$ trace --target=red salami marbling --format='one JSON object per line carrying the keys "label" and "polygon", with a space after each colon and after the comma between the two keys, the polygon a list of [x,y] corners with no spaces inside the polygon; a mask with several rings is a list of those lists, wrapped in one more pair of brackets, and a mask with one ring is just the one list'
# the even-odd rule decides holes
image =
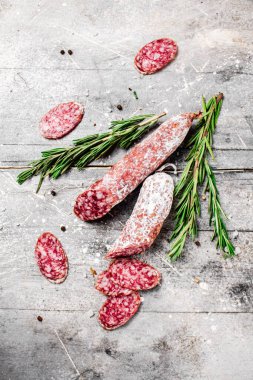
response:
{"label": "red salami marbling", "polygon": [[78,103],[74,102],[70,102],[68,103],[64,103],[60,104],[52,109],[42,117],[39,127],[42,136],[48,139],[58,139],[64,136],[74,129],[81,121],[83,117],[84,113],[84,109],[82,105]]}
{"label": "red salami marbling", "polygon": [[176,42],[171,39],[167,38],[163,38],[161,39],[155,40],[145,45],[137,54],[134,61],[135,67],[143,74],[152,74],[160,70],[164,67],[176,57],[177,51],[177,46]]}
{"label": "red salami marbling", "polygon": [[141,303],[141,298],[138,292],[134,292],[129,295],[126,295],[114,297],[109,297],[102,306],[99,312],[99,321],[103,328],[108,330],[112,330],[117,328],[125,324],[135,315],[138,310]]}
{"label": "red salami marbling", "polygon": [[68,272],[68,260],[65,252],[60,242],[53,234],[49,232],[45,232],[38,238],[37,243],[35,249],[35,256],[40,270],[43,275],[50,281],[57,284],[61,283],[66,279]]}
{"label": "red salami marbling", "polygon": [[106,256],[107,259],[123,256],[128,256],[141,253],[150,247],[159,233],[166,218],[169,214],[172,205],[174,186],[171,176],[163,172],[158,172],[145,179],[138,198],[132,213],[120,235],[109,251]]}
{"label": "red salami marbling", "polygon": [[138,290],[147,290],[153,288],[159,284],[161,279],[161,275],[158,270],[148,264],[136,259],[118,259],[113,261],[109,268],[112,280],[121,287],[137,291]]}
{"label": "red salami marbling", "polygon": [[99,291],[105,295],[110,296],[128,295],[132,293],[132,290],[128,289],[125,287],[120,286],[117,282],[118,281],[113,281],[111,272],[107,270],[105,270],[98,275],[96,282],[95,288]]}
{"label": "red salami marbling", "polygon": [[182,142],[187,134],[194,118],[199,115],[191,113],[187,113],[173,117],[165,122],[152,133],[142,141],[136,145],[120,160],[113,166],[112,166],[104,177],[96,182],[88,189],[78,196],[74,207],[74,211],[77,216],[84,221],[94,220],[102,217],[110,211],[115,205],[119,203],[141,183],[146,177],[157,169],[178,147]]}

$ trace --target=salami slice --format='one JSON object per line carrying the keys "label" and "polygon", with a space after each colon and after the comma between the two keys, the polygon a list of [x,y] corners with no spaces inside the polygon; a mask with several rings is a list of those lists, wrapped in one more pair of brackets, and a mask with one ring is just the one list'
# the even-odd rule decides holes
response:
{"label": "salami slice", "polygon": [[173,117],[165,122],[145,139],[136,145],[120,160],[113,166],[112,166],[104,177],[96,182],[88,189],[78,196],[74,207],[74,211],[77,216],[84,221],[93,220],[103,217],[107,213],[117,204],[120,202],[140,184],[146,177],[157,169],[178,147],[182,142],[188,132],[194,118],[198,117],[198,114],[188,113]]}
{"label": "salami slice", "polygon": [[177,53],[177,46],[176,42],[171,39],[167,38],[163,38],[161,39],[155,40],[145,45],[137,54],[134,61],[135,67],[143,74],[152,74],[160,70],[164,67],[170,62],[174,59]]}
{"label": "salami slice", "polygon": [[117,328],[125,324],[135,315],[138,310],[141,303],[141,298],[138,292],[134,292],[129,295],[126,295],[114,297],[109,297],[102,306],[99,312],[99,321],[103,328],[108,330],[112,330]]}
{"label": "salami slice", "polygon": [[38,238],[37,243],[35,249],[35,255],[39,268],[41,272],[49,281],[57,284],[61,283],[66,279],[68,272],[68,260],[65,252],[60,242],[53,234],[49,232],[45,232]]}
{"label": "salami slice", "polygon": [[165,219],[169,214],[172,205],[174,186],[172,178],[167,174],[162,172],[158,172],[147,178],[144,182],[132,213],[120,235],[107,254],[105,258],[109,259],[121,256],[127,256],[141,253],[150,247],[156,238],[160,231]]}
{"label": "salami slice", "polygon": [[42,117],[39,127],[42,136],[48,139],[57,139],[61,138],[66,135],[76,127],[81,121],[83,117],[84,113],[84,109],[82,105],[78,103],[74,102],[70,102],[68,103],[64,103],[60,104],[52,109]]}
{"label": "salami slice", "polygon": [[111,274],[113,281],[121,287],[124,288],[134,290],[147,290],[153,288],[159,284],[161,279],[161,275],[158,270],[151,266],[139,260],[135,259],[119,259],[114,261],[110,266],[109,271]]}
{"label": "salami slice", "polygon": [[132,293],[132,290],[128,289],[125,287],[120,286],[118,282],[112,280],[112,275],[110,271],[106,270],[99,274],[96,283],[95,288],[99,291],[105,295],[110,296],[128,295]]}

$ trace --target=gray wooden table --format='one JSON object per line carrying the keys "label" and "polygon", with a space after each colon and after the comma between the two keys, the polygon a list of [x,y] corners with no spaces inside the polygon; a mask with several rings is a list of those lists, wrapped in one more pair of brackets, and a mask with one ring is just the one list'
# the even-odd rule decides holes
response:
{"label": "gray wooden table", "polygon": [[[253,3],[246,0],[217,1],[169,0],[138,1],[2,0],[0,4],[0,257],[0,378],[6,380],[44,380],[95,379],[112,380],[195,379],[248,380],[253,378],[253,359],[252,313],[253,161],[252,73],[251,56]],[[144,294],[144,302],[138,315],[126,327],[107,333],[97,324],[97,311],[105,298],[94,290],[90,267],[99,271],[106,266],[103,255],[119,233],[132,210],[138,191],[112,210],[111,215],[96,223],[84,224],[72,214],[72,205],[80,191],[106,172],[106,166],[116,161],[124,153],[120,151],[83,172],[74,171],[55,182],[46,182],[39,194],[35,194],[37,179],[20,186],[15,181],[20,169],[39,156],[41,151],[54,146],[67,146],[73,138],[107,129],[110,120],[137,113],[167,111],[170,115],[199,109],[201,94],[209,97],[220,91],[224,92],[225,100],[215,139],[215,167],[223,205],[229,217],[228,226],[238,253],[233,260],[224,260],[211,241],[205,206],[200,224],[199,247],[193,242],[188,242],[182,259],[172,265],[164,259],[172,226],[171,218],[166,222],[161,234],[145,258],[160,269],[163,275],[163,282],[160,288]],[[39,234],[47,229],[57,235],[68,253],[70,268],[68,279],[61,286],[55,286],[42,278],[34,261],[34,245]],[[83,122],[72,134],[57,142],[44,140],[38,133],[38,121],[45,112],[59,102],[77,100],[85,105],[86,113]],[[176,60],[164,70],[152,76],[142,77],[133,67],[133,58],[138,48],[150,40],[167,36],[174,38],[179,44],[179,54]],[[182,155],[173,158],[179,169],[183,167]],[[129,87],[137,92],[139,99],[135,99]],[[124,107],[121,112],[115,107],[118,103]],[[52,188],[58,193],[54,198],[51,194]],[[61,225],[66,226],[66,233],[60,230]],[[38,315],[43,316],[43,323],[37,320]],[[66,53],[71,48],[73,55]]]}

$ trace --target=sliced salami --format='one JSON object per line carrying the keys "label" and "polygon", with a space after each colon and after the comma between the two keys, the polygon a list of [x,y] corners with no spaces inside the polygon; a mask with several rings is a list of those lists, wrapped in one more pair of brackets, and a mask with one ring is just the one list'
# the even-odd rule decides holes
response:
{"label": "sliced salami", "polygon": [[136,259],[118,259],[114,260],[110,266],[109,271],[111,274],[112,278],[115,283],[119,284],[120,287],[137,291],[138,290],[146,290],[151,289],[158,285],[161,279],[161,275],[158,270],[148,264]]}
{"label": "sliced salami", "polygon": [[114,297],[109,297],[102,306],[99,312],[99,321],[103,328],[108,330],[112,330],[117,328],[125,324],[135,315],[138,310],[141,303],[141,298],[138,292],[134,292],[129,295],[126,295]]}
{"label": "sliced salami", "polygon": [[53,234],[49,232],[45,232],[38,238],[37,243],[35,249],[35,255],[39,268],[41,272],[49,281],[57,284],[61,283],[66,279],[68,272],[68,260],[65,252],[60,242]]}
{"label": "sliced salami", "polygon": [[176,42],[171,39],[167,38],[163,38],[161,39],[155,40],[145,45],[137,54],[134,61],[135,67],[143,74],[152,74],[160,70],[164,67],[175,58],[178,50]]}
{"label": "sliced salami", "polygon": [[109,251],[106,256],[107,259],[115,258],[121,256],[128,256],[141,253],[150,247],[156,238],[160,231],[165,219],[169,214],[172,205],[174,186],[172,178],[168,174],[161,172],[157,172],[145,180],[142,187],[138,198],[132,213],[120,235]]}
{"label": "sliced salami", "polygon": [[74,102],[70,102],[68,103],[64,103],[60,104],[52,109],[42,117],[39,126],[40,132],[42,136],[48,139],[58,139],[66,135],[76,127],[81,121],[83,117],[84,113],[84,109],[82,105],[78,103]]}
{"label": "sliced salami", "polygon": [[132,290],[128,289],[127,290],[126,287],[121,287],[117,281],[113,281],[111,272],[107,270],[105,270],[99,274],[96,283],[95,288],[99,291],[105,295],[110,296],[128,295],[132,293]]}
{"label": "sliced salami", "polygon": [[84,221],[93,220],[103,217],[107,213],[117,204],[119,203],[141,183],[146,177],[157,169],[178,147],[182,142],[187,134],[194,118],[198,116],[198,114],[188,113],[173,117],[165,122],[145,139],[136,145],[120,160],[113,166],[112,166],[104,177],[96,182],[88,189],[78,196],[74,207],[74,211],[77,216]]}

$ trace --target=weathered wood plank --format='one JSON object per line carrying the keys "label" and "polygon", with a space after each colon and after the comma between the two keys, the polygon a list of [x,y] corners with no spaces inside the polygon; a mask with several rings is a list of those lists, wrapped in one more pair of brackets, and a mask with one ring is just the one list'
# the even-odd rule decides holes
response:
{"label": "weathered wood plank", "polygon": [[[49,191],[53,188],[48,182],[41,194],[35,195],[32,191],[31,183],[27,183],[20,187],[15,182],[15,172],[1,172],[2,193],[1,202],[1,245],[2,249],[1,260],[3,268],[1,274],[3,290],[1,303],[3,307],[30,308],[76,310],[84,309],[88,310],[91,306],[96,309],[101,296],[94,294],[93,282],[89,273],[90,265],[101,271],[107,264],[101,259],[108,247],[118,235],[132,210],[138,191],[122,204],[113,210],[111,215],[100,221],[93,223],[82,223],[72,213],[71,204],[80,190],[79,187],[86,186],[104,173],[105,169],[95,171],[90,169],[85,172],[86,176],[82,178],[84,173],[75,173],[67,176],[68,180],[62,178],[53,186],[57,194],[54,198]],[[200,235],[201,248],[189,242],[186,247],[184,260],[174,264],[175,270],[167,267],[161,259],[168,249],[169,230],[173,227],[169,219],[161,235],[146,257],[162,269],[164,279],[163,286],[144,297],[149,310],[161,310],[161,302],[163,310],[186,311],[198,310],[211,311],[220,311],[251,310],[252,306],[251,286],[252,272],[251,246],[252,234],[240,232],[239,237],[235,244],[241,252],[234,261],[225,261],[218,255],[214,244],[210,242],[211,233],[203,231]],[[223,205],[231,220],[228,224],[229,229],[253,230],[252,219],[249,211],[252,207],[252,173],[226,173],[217,177]],[[59,236],[69,255],[71,264],[69,278],[61,287],[56,287],[54,291],[52,285],[41,277],[34,262],[33,252],[36,239],[40,233],[48,229]],[[206,213],[203,213],[203,218],[200,222],[200,230],[209,229]],[[195,276],[200,277],[203,285],[198,286],[193,280]],[[68,228],[64,233],[60,231],[61,224]],[[186,306],[184,300],[186,295],[188,300]],[[87,296],[80,298],[80,293]],[[44,295],[38,298],[38,294]]]}
{"label": "weathered wood plank", "polygon": [[[26,145],[34,144],[54,146],[61,145],[68,145],[74,138],[101,131],[108,128],[110,120],[128,117],[134,113],[158,113],[166,110],[169,116],[179,113],[197,111],[200,107],[201,96],[203,92],[208,97],[220,91],[224,92],[225,100],[222,114],[220,120],[215,142],[215,147],[222,149],[252,149],[252,128],[250,87],[252,87],[253,78],[243,75],[237,75],[227,82],[219,81],[220,75],[205,74],[198,80],[192,81],[192,74],[186,73],[173,74],[171,78],[166,77],[170,74],[161,71],[162,78],[157,77],[150,82],[149,78],[142,78],[137,74],[137,79],[130,79],[128,73],[122,73],[118,76],[106,71],[99,74],[94,82],[94,76],[89,75],[89,71],[82,73],[81,79],[79,71],[69,72],[55,71],[51,72],[40,70],[39,75],[37,70],[30,73],[15,71],[7,72],[0,69],[0,81],[5,84],[0,89],[3,104],[0,111],[1,122],[0,126],[1,136],[1,144],[23,144],[23,160],[26,156]],[[83,122],[71,134],[58,142],[45,140],[39,135],[38,128],[39,121],[43,114],[56,104],[75,99],[85,104],[85,116]],[[135,99],[128,87],[134,88],[138,92],[139,100]],[[117,103],[123,106],[123,112],[118,111],[116,107]],[[234,92],[238,93],[239,100],[232,97]],[[187,91],[183,91],[188,82],[193,84],[187,84]],[[26,85],[21,76],[28,83]],[[241,88],[245,89],[242,95]]]}
{"label": "weathered wood plank", "polygon": [[[30,119],[20,120],[8,118],[1,122],[2,124],[11,125],[11,130],[16,133],[10,136],[10,128],[1,128],[1,143],[10,147],[5,149],[13,150],[16,145],[22,145],[21,149],[27,149],[29,145],[33,145],[35,150],[34,154],[39,154],[41,150],[48,149],[59,146],[69,146],[73,139],[81,137],[90,134],[96,133],[102,130],[107,130],[110,124],[108,119],[102,115],[98,118],[101,120],[101,127],[95,126],[91,115],[88,121],[86,117],[83,120],[81,125],[68,136],[58,141],[52,141],[43,139],[38,132],[38,123],[41,115],[34,115],[34,123]],[[251,116],[239,117],[221,116],[217,127],[217,131],[214,137],[214,149],[225,150],[248,150],[253,148],[253,119]],[[110,118],[113,119],[121,119],[120,115],[116,113],[111,113]],[[157,110],[155,109],[150,109],[151,113]],[[125,115],[127,118],[131,114]],[[144,113],[143,111],[139,111],[139,113]],[[165,116],[161,121],[166,119]],[[35,148],[40,145],[40,148]],[[1,157],[4,157],[3,152]]]}
{"label": "weathered wood plank", "polygon": [[[206,232],[201,232],[199,239],[202,247],[197,247],[194,243],[188,242],[185,251],[183,260],[171,264],[165,260],[165,254],[168,248],[167,236],[163,233],[152,249],[143,258],[160,269],[163,276],[162,286],[150,292],[143,292],[144,299],[143,310],[151,312],[230,312],[253,311],[252,276],[253,272],[252,261],[252,233],[240,233],[235,243],[241,253],[232,260],[224,260],[217,252],[214,245],[210,242],[211,234]],[[94,281],[90,272],[90,267],[94,268],[98,273],[108,265],[103,256],[108,246],[107,242],[113,240],[117,235],[117,231],[102,232],[88,231],[84,233],[79,231],[75,232],[71,230],[64,234],[56,232],[69,256],[70,269],[68,278],[61,286],[53,285],[41,276],[34,259],[34,247],[38,233],[33,233],[31,228],[8,232],[7,239],[5,234],[1,233],[1,266],[0,281],[1,289],[0,304],[2,309],[49,310],[82,310],[87,313],[91,308],[96,313],[104,297],[94,290]],[[200,284],[194,282],[195,277],[199,278]]]}
{"label": "weathered wood plank", "polygon": [[[32,380],[37,377],[41,380],[55,379],[59,380],[82,379],[118,380],[124,375],[125,380],[182,379],[222,379],[226,380],[237,379],[247,380],[251,378],[253,369],[252,364],[252,314],[180,314],[176,313],[160,314],[157,324],[157,313],[147,313],[141,308],[140,312],[127,326],[112,332],[106,332],[99,327],[95,318],[91,318],[82,312],[54,312],[24,311],[17,313],[13,311],[1,311],[2,340],[1,349],[1,359],[0,373],[2,378],[9,378],[17,380]],[[44,319],[42,323],[37,321],[37,314],[42,315]]]}
{"label": "weathered wood plank", "polygon": [[[249,16],[252,9],[251,1],[246,6],[244,0],[236,0],[231,3],[231,9],[227,10],[227,4],[220,0],[214,6],[210,2],[206,3],[164,1],[160,3],[152,2],[147,6],[144,1],[137,2],[129,1],[123,5],[118,3],[109,8],[98,0],[91,3],[78,1],[74,7],[67,3],[44,3],[28,0],[25,13],[19,1],[5,1],[3,8],[1,24],[2,40],[5,53],[0,58],[0,67],[38,68],[43,67],[51,69],[80,69],[87,68],[92,70],[115,69],[122,72],[127,70],[136,73],[130,65],[137,50],[149,40],[169,35],[179,43],[180,51],[177,60],[166,70],[171,71],[181,71],[191,72],[192,76],[198,72],[229,71],[229,75],[238,72],[252,73],[249,54],[251,43],[251,21]],[[72,49],[75,54],[71,56],[59,54],[61,49]],[[22,47],[16,55],[12,47],[18,45],[22,39]]]}
{"label": "weathered wood plank", "polygon": [[[110,214],[105,217],[100,221],[89,223],[84,223],[74,216],[72,209],[74,203],[77,195],[91,184],[104,175],[107,169],[101,168],[96,170],[92,169],[88,169],[83,172],[72,172],[56,181],[50,182],[46,181],[38,195],[34,193],[38,179],[37,178],[20,186],[15,181],[18,171],[0,171],[0,175],[2,186],[0,203],[1,207],[1,223],[3,227],[11,227],[18,224],[22,226],[32,226],[38,229],[46,227],[50,228],[58,226],[62,224],[66,225],[70,228],[74,228],[97,230],[98,228],[115,229],[120,230],[130,215],[133,207],[138,195],[138,189],[121,203],[111,210]],[[252,210],[252,187],[253,173],[230,173],[224,172],[217,175],[218,186],[223,207],[230,219],[227,223],[229,230],[253,230],[252,213],[248,211]],[[210,230],[207,213],[207,202],[202,205],[203,212],[199,227],[203,230]],[[165,225],[166,230],[172,228],[171,215]],[[53,188],[57,193],[56,198],[50,194]],[[177,180],[176,176],[172,177]]]}
{"label": "weathered wood plank", "polygon": [[[13,146],[9,145],[5,145],[1,147],[0,154],[0,164],[1,168],[8,166],[23,166],[28,165],[31,161],[41,157],[41,151],[51,149],[47,146],[25,145],[27,146],[17,145]],[[217,150],[214,152],[215,156],[215,160],[212,165],[215,169],[226,170],[230,169],[234,170],[241,169],[253,170],[253,150]],[[114,153],[107,157],[93,162],[91,165],[99,165],[101,166],[112,165],[125,155],[126,151],[122,149],[117,149]],[[174,155],[170,157],[168,161],[175,163],[179,170],[183,169],[185,165],[184,160],[185,152],[179,151],[174,153]]]}

